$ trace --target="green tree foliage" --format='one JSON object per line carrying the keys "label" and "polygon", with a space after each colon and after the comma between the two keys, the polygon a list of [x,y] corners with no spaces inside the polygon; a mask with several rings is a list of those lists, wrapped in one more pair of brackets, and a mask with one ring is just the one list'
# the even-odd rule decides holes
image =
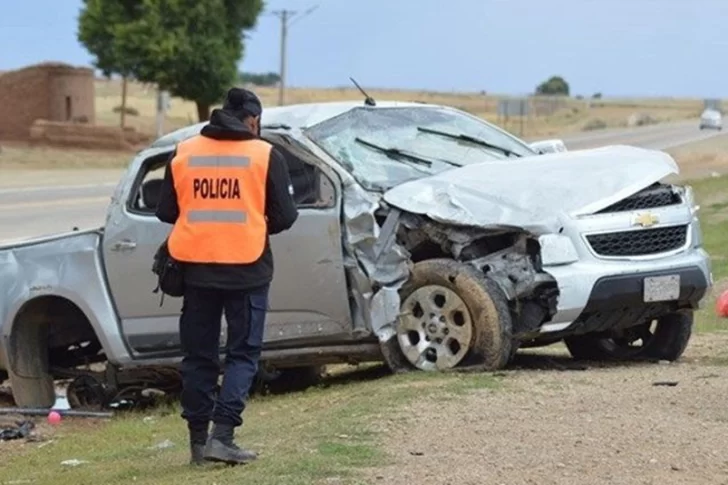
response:
{"label": "green tree foliage", "polygon": [[536,87],[536,95],[563,95],[568,96],[570,92],[569,84],[561,76],[553,76]]}
{"label": "green tree foliage", "polygon": [[226,90],[237,80],[237,64],[243,53],[243,31],[254,27],[263,6],[263,0],[141,0],[143,14],[133,21],[117,27],[118,52],[121,57],[135,60],[134,73],[136,78],[144,82],[155,83],[172,94],[196,102],[200,122],[208,119],[211,105],[220,101]]}
{"label": "green tree foliage", "polygon": [[133,64],[130,60],[119,55],[116,42],[117,36],[116,30],[118,26],[132,21],[141,15],[141,0],[83,0],[83,6],[79,19],[77,34],[78,39],[94,57],[94,66],[98,69],[108,78],[115,74],[121,75],[123,79],[122,86],[122,97],[120,113],[120,122],[122,129],[125,123],[126,107],[127,80],[133,69]]}
{"label": "green tree foliage", "polygon": [[94,57],[94,66],[98,69],[107,77],[118,74],[125,76],[130,75],[133,65],[130,60],[118,55],[116,42],[118,26],[132,21],[141,14],[141,0],[83,0],[83,7],[80,14],[78,23],[77,38]]}
{"label": "green tree foliage", "polygon": [[[85,0],[86,5],[81,19],[88,10],[85,28],[93,42],[82,42],[97,58],[98,68],[118,72],[120,65],[139,81],[156,84],[173,95],[196,102],[200,122],[208,119],[211,106],[221,100],[225,92],[238,78],[237,65],[243,54],[243,32],[254,27],[263,8],[263,0]],[[127,12],[123,16],[118,11]]]}
{"label": "green tree foliage", "polygon": [[263,86],[267,87],[276,85],[281,79],[279,74],[274,72],[270,72],[266,73],[239,73],[239,81],[242,83],[249,83],[258,86]]}

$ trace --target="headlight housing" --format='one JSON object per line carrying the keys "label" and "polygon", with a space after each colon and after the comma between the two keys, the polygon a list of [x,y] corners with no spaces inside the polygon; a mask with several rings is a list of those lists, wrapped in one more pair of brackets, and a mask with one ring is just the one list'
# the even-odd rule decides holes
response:
{"label": "headlight housing", "polygon": [[696,203],[693,189],[689,186],[684,186],[684,198],[686,203],[690,208],[692,218],[690,228],[693,248],[699,248],[703,246],[703,241],[701,225],[698,217],[698,213],[701,207]]}
{"label": "headlight housing", "polygon": [[576,249],[570,238],[566,236],[553,234],[539,236],[539,243],[541,247],[541,258],[543,266],[555,266],[569,264],[579,261],[579,257]]}

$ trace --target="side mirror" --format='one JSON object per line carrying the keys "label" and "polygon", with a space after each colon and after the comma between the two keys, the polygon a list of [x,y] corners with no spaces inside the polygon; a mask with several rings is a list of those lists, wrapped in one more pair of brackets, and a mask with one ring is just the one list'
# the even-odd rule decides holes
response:
{"label": "side mirror", "polygon": [[551,139],[549,140],[543,140],[531,143],[530,147],[539,154],[555,153],[568,151],[562,139]]}

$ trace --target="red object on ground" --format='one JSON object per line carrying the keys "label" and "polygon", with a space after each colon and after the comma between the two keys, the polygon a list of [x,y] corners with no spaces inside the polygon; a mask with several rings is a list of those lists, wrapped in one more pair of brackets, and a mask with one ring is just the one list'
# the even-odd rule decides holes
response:
{"label": "red object on ground", "polygon": [[55,411],[51,411],[48,415],[48,422],[52,425],[56,425],[60,423],[62,418],[61,417],[59,413]]}
{"label": "red object on ground", "polygon": [[717,315],[723,318],[728,318],[728,289],[727,291],[722,292],[717,300],[716,305],[716,311]]}

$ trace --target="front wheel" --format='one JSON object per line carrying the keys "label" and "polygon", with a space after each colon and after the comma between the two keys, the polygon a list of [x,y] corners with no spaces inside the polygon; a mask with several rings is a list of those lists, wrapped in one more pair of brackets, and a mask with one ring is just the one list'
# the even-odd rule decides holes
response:
{"label": "front wheel", "polygon": [[511,356],[512,342],[512,323],[506,296],[493,281],[471,266],[447,259],[432,259],[415,264],[409,279],[400,290],[401,306],[400,315],[396,323],[396,335],[382,345],[382,352],[389,367],[396,372],[410,370],[439,371],[448,370],[460,366],[475,366],[487,370],[496,370],[506,366]]}
{"label": "front wheel", "polygon": [[661,360],[674,361],[679,359],[684,352],[691,336],[694,317],[692,311],[667,314],[657,319],[618,332],[613,336],[608,338],[595,336],[590,334],[566,338],[565,343],[571,355],[577,360],[605,361],[650,360]]}

